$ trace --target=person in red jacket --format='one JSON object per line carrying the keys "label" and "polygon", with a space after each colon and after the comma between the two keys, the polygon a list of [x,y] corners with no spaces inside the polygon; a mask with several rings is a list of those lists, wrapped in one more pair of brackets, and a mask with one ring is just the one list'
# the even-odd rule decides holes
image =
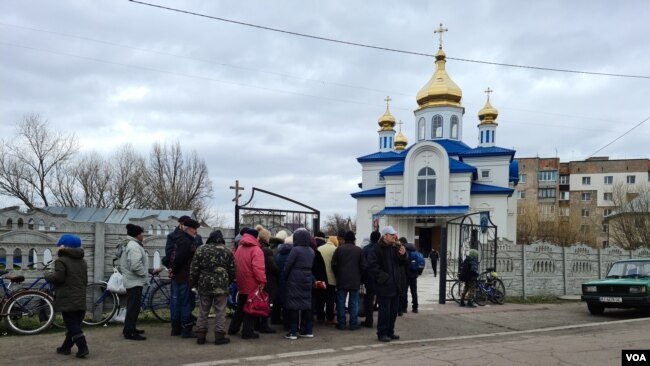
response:
{"label": "person in red jacket", "polygon": [[265,286],[267,281],[265,273],[265,261],[264,254],[257,239],[258,232],[254,229],[249,229],[244,233],[234,254],[236,269],[236,278],[239,291],[237,308],[231,320],[229,327],[228,334],[233,335],[238,332],[243,321],[242,339],[254,339],[259,338],[259,334],[254,332],[254,324],[255,318],[248,314],[244,313],[243,308],[247,300],[249,295]]}

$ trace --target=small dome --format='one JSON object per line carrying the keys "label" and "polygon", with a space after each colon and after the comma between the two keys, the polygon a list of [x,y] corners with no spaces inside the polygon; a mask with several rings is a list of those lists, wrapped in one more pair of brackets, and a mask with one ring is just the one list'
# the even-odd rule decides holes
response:
{"label": "small dome", "polygon": [[381,128],[380,131],[394,131],[394,128],[396,121],[395,117],[390,113],[389,106],[389,102],[391,101],[390,97],[388,97],[384,100],[387,102],[386,110],[384,114],[378,119],[378,123]]}
{"label": "small dome", "polygon": [[400,122],[400,126],[398,134],[396,135],[394,144],[395,146],[395,150],[400,151],[404,150],[405,148],[408,144],[408,139],[402,134],[401,127],[401,120]]}
{"label": "small dome", "polygon": [[459,86],[453,82],[445,70],[446,56],[443,50],[439,49],[436,55],[436,70],[431,78],[417,94],[416,99],[420,109],[432,106],[452,106],[461,107],[462,92]]}
{"label": "small dome", "polygon": [[[498,115],[498,111],[491,104],[489,98],[489,93],[488,98],[485,105],[478,113],[479,120],[481,121],[480,124],[496,124],[495,121]],[[491,92],[489,88],[487,89]]]}

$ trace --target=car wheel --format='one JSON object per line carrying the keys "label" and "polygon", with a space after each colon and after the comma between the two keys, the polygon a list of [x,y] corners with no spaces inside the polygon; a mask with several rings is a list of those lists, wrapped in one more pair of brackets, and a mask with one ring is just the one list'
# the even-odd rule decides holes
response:
{"label": "car wheel", "polygon": [[595,304],[587,304],[588,309],[591,314],[594,315],[601,315],[604,313],[605,307],[601,305]]}

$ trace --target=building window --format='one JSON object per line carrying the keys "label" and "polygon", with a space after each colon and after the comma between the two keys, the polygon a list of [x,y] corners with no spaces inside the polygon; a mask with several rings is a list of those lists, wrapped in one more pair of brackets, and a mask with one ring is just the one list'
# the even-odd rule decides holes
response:
{"label": "building window", "polygon": [[538,189],[538,198],[555,198],[556,196],[556,189],[554,188],[540,188],[542,189]]}
{"label": "building window", "polygon": [[580,230],[583,234],[584,234],[588,233],[589,229],[589,225],[581,225]]}
{"label": "building window", "polygon": [[567,207],[560,207],[559,212],[559,216],[563,216],[568,217],[570,213],[570,209]]}
{"label": "building window", "polygon": [[418,140],[424,140],[426,135],[425,136],[426,122],[424,118],[420,118],[418,122]]}
{"label": "building window", "polygon": [[603,216],[606,217],[611,215],[612,213],[612,209],[604,209]]}
{"label": "building window", "polygon": [[570,192],[566,191],[562,191],[561,193],[560,191],[560,200],[569,200],[570,198]]}
{"label": "building window", "polygon": [[582,217],[589,217],[590,215],[590,210],[588,209],[582,209],[581,214]]}
{"label": "building window", "polygon": [[443,130],[443,120],[442,116],[438,115],[433,116],[432,133],[432,138],[442,138]]}
{"label": "building window", "polygon": [[602,227],[602,231],[605,233],[609,232],[609,224],[603,224]]}
{"label": "building window", "polygon": [[612,185],[613,183],[613,176],[605,176],[604,179],[604,184],[607,185]]}
{"label": "building window", "polygon": [[591,181],[591,177],[582,177],[582,185],[590,185]]}
{"label": "building window", "polygon": [[609,192],[605,192],[603,196],[604,201],[612,201],[613,199],[613,193]]}
{"label": "building window", "polygon": [[526,191],[518,191],[517,194],[518,199],[525,199],[526,197]]}
{"label": "building window", "polygon": [[584,192],[582,193],[581,194],[581,200],[584,201],[591,201],[591,193],[589,192]]}
{"label": "building window", "polygon": [[603,248],[607,248],[609,244],[607,240],[603,241],[602,244]]}
{"label": "building window", "polygon": [[436,178],[435,171],[429,167],[425,167],[420,170],[418,174],[417,181],[417,205],[435,205],[436,183]]}
{"label": "building window", "polygon": [[541,182],[546,182],[557,181],[557,171],[553,170],[555,171],[542,171],[538,172],[538,180]]}
{"label": "building window", "polygon": [[544,216],[552,216],[555,212],[554,207],[555,209],[555,205],[540,205],[540,214]]}
{"label": "building window", "polygon": [[635,184],[635,180],[636,176],[632,175],[628,175],[627,178],[627,183],[630,184]]}
{"label": "building window", "polygon": [[527,174],[520,174],[519,177],[519,183],[521,184],[525,184],[527,181]]}
{"label": "building window", "polygon": [[485,179],[490,178],[490,170],[482,170],[481,173],[481,177]]}
{"label": "building window", "polygon": [[570,181],[569,175],[561,175],[560,178],[560,184],[564,185],[568,185]]}
{"label": "building window", "polygon": [[450,131],[450,138],[454,139],[458,139],[459,133],[459,124],[458,117],[454,114],[451,118]]}

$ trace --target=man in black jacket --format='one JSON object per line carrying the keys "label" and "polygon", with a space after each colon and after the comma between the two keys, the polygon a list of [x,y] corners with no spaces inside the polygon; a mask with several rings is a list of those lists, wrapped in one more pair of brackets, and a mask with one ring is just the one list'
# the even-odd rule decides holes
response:
{"label": "man in black jacket", "polygon": [[378,340],[384,342],[399,339],[399,337],[394,331],[395,322],[397,315],[399,304],[399,297],[404,269],[407,262],[406,252],[406,248],[400,244],[396,231],[391,226],[387,226],[381,229],[381,237],[374,250],[369,253],[369,269],[375,280],[375,290],[379,307],[378,314],[377,332]]}
{"label": "man in black jacket", "polygon": [[[200,224],[194,220],[190,219],[183,224],[183,231],[180,233],[175,242],[175,248],[170,263],[172,270],[172,276],[171,287],[172,297],[170,303],[170,309],[172,309],[171,317],[173,324],[180,321],[182,338],[194,338],[196,337],[192,331],[193,322],[192,317],[192,311],[195,305],[193,298],[194,296],[190,288],[189,283],[190,266],[197,247],[195,239]],[[172,327],[172,331],[176,330]]]}
{"label": "man in black jacket", "polygon": [[336,278],[337,294],[337,329],[342,330],[346,329],[345,304],[346,297],[349,297],[349,311],[350,315],[349,326],[350,331],[359,329],[358,321],[359,289],[360,289],[362,276],[366,269],[367,264],[361,248],[355,245],[355,235],[351,230],[344,235],[345,243],[339,246],[334,252],[331,263],[332,269]]}
{"label": "man in black jacket", "polygon": [[[363,326],[370,328],[373,328],[373,314],[375,302],[375,281],[369,268],[367,268],[364,274],[364,279],[363,281],[366,289],[366,293],[364,296],[364,305],[366,317]],[[381,237],[380,231],[373,231],[370,235],[370,243],[363,248],[363,252],[367,262],[368,262],[370,253],[376,248],[378,242]]]}

